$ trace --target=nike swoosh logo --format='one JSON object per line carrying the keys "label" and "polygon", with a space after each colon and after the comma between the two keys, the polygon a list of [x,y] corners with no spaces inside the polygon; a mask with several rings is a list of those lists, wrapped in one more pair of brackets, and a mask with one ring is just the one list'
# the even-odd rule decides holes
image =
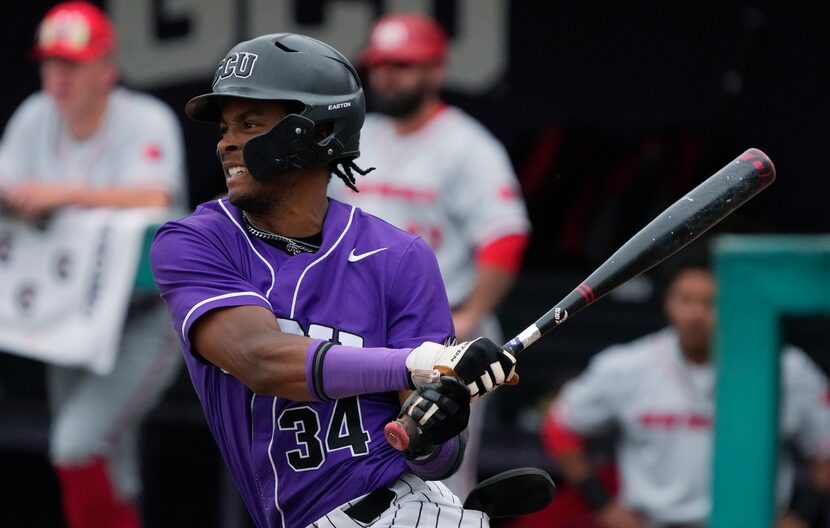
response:
{"label": "nike swoosh logo", "polygon": [[387,249],[386,247],[381,248],[370,251],[360,254],[355,254],[355,250],[353,248],[348,257],[348,262],[357,262],[366,258],[374,254],[378,253]]}

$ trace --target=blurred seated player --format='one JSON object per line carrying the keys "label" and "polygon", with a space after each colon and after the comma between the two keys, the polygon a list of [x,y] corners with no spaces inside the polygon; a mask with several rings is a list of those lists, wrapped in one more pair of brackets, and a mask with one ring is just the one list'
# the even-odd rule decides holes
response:
{"label": "blurred seated player", "polygon": [[[184,160],[178,120],[169,108],[157,99],[117,86],[116,35],[112,22],[99,8],[88,2],[67,2],[56,5],[45,16],[38,29],[34,55],[39,61],[42,89],[26,99],[9,119],[0,146],[0,195],[5,206],[20,217],[36,221],[61,207],[145,207],[168,208],[184,200]],[[49,365],[47,384],[52,412],[49,453],[59,479],[66,522],[69,528],[102,527],[130,528],[141,525],[137,502],[141,488],[137,435],[140,422],[175,377],[181,362],[164,306],[156,293],[134,297],[129,308],[115,367],[103,377],[83,369]]]}
{"label": "blurred seated player", "polygon": [[[560,468],[568,484],[576,487],[595,514],[598,526],[605,528],[703,528],[710,514],[710,493],[715,377],[710,347],[715,323],[716,282],[704,256],[698,255],[681,255],[665,264],[673,270],[664,295],[664,311],[670,325],[627,344],[615,345],[597,354],[579,377],[567,382],[550,406],[543,425],[543,443]],[[777,501],[780,528],[806,528],[824,513],[826,493],[830,490],[830,414],[827,399],[827,378],[802,350],[787,345],[782,352],[782,391],[781,444],[796,446],[801,455],[811,461],[811,477],[804,485],[794,486],[795,468],[792,452],[782,449],[779,467]],[[615,455],[619,478],[619,493],[613,497],[599,477],[585,447],[585,440],[614,428],[617,435]]]}

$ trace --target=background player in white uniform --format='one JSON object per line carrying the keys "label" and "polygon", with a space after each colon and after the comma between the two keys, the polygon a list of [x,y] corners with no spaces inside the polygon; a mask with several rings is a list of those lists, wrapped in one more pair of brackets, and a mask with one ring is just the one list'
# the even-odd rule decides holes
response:
{"label": "background player in white uniform", "polygon": [[[715,278],[702,262],[685,262],[673,276],[665,294],[665,311],[671,326],[623,345],[616,345],[596,355],[585,372],[565,385],[550,407],[544,428],[544,440],[549,452],[556,457],[567,480],[578,487],[596,512],[600,526],[611,528],[703,527],[709,515],[715,372],[710,356],[710,341],[715,323],[714,302],[716,291]],[[812,462],[816,471],[811,488],[830,490],[827,474],[830,464],[830,409],[827,401],[828,379],[803,351],[788,345],[782,352],[781,444],[791,443]],[[615,456],[620,478],[620,494],[616,499],[609,497],[593,472],[581,439],[609,430],[612,426],[619,430]],[[791,452],[782,449],[778,477],[778,512],[789,510],[779,521],[779,527],[807,527],[816,506],[796,500],[788,507],[795,470]]]}
{"label": "background player in white uniform", "polygon": [[[377,169],[358,182],[359,194],[339,185],[330,186],[331,195],[355,205],[427,240],[436,254],[451,306],[456,335],[462,340],[477,335],[484,335],[501,344],[502,336],[493,311],[508,292],[519,269],[530,226],[516,177],[504,147],[479,123],[461,110],[443,103],[440,96],[444,75],[447,38],[443,29],[432,19],[418,14],[391,14],[378,19],[360,61],[367,67],[370,98],[377,113],[368,114],[361,136],[363,165]],[[479,433],[483,405],[473,406],[467,455],[461,470],[447,483],[459,495],[464,496],[475,482]]]}
{"label": "background player in white uniform", "polygon": [[[116,86],[117,74],[115,62],[116,36],[110,20],[97,7],[80,1],[55,5],[46,15],[39,28],[35,54],[40,60],[42,90],[30,96],[16,111],[6,127],[0,148],[0,189],[5,205],[22,217],[36,219],[62,206],[166,207],[184,198],[184,165],[179,125],[173,113],[160,101]],[[173,378],[180,361],[162,302],[154,295],[132,299],[115,368],[109,375],[99,376],[78,368],[49,367],[48,386],[53,415],[49,454],[59,477],[66,520],[69,527],[132,527],[141,524],[135,501],[140,488],[136,436],[139,420]]]}

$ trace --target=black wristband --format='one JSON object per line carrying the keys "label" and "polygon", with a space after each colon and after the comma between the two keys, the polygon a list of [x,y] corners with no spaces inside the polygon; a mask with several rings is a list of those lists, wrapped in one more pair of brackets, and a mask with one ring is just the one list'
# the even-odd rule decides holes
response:
{"label": "black wristband", "polygon": [[797,485],[794,491],[790,505],[789,511],[797,516],[805,522],[812,523],[819,519],[822,513],[827,506],[828,495],[817,488],[810,482],[805,482]]}
{"label": "black wristband", "polygon": [[610,502],[611,498],[602,483],[595,474],[591,474],[576,485],[583,497],[593,511],[599,511]]}
{"label": "black wristband", "polygon": [[328,350],[335,344],[329,341],[322,341],[313,353],[311,377],[312,376],[310,387],[311,386],[314,392],[311,396],[315,396],[319,401],[330,401],[331,399],[325,394],[323,380],[323,367],[325,356]]}

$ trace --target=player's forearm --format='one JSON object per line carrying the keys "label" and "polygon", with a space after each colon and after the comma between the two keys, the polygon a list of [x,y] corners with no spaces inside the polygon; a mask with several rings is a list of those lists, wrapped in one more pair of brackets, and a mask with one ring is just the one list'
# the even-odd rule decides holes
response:
{"label": "player's forearm", "polygon": [[561,471],[565,480],[580,491],[583,498],[593,510],[598,512],[604,509],[612,502],[612,498],[608,491],[597,475],[586,453],[580,449],[566,454],[560,455],[558,459]]}
{"label": "player's forearm", "polygon": [[142,207],[166,207],[170,205],[170,197],[169,193],[158,188],[144,187],[132,187],[82,188],[68,188],[69,195],[68,203],[85,207],[114,207],[119,208]]}
{"label": "player's forearm", "polygon": [[360,394],[410,389],[409,372],[405,363],[410,349],[366,349],[343,346],[306,337],[282,332],[273,313],[260,306],[239,306],[216,309],[202,315],[194,324],[190,331],[190,337],[194,350],[206,360],[234,376],[256,393],[286,398],[296,401],[312,401],[343,398]]}
{"label": "player's forearm", "polygon": [[810,467],[810,480],[815,487],[825,493],[830,494],[830,458],[824,458],[813,462]]}
{"label": "player's forearm", "polygon": [[[351,347],[282,332],[273,313],[263,306],[245,305],[217,308],[199,316],[188,332],[192,351],[238,379],[256,393],[304,401],[334,400],[362,394],[403,391],[433,381],[437,369],[455,374],[469,390],[474,399],[515,379],[515,358],[497,345],[484,338],[454,346],[445,346],[427,341],[414,349],[372,348]],[[497,362],[502,369],[492,368]]]}
{"label": "player's forearm", "polygon": [[257,394],[281,397],[297,401],[315,401],[339,399],[364,394],[406,390],[410,388],[409,372],[406,366],[406,358],[412,350],[380,348],[367,349],[348,347],[295,335],[278,333],[256,339],[240,337],[233,346],[237,354],[207,357],[210,361],[233,375]]}
{"label": "player's forearm", "polygon": [[98,207],[164,207],[170,205],[170,197],[167,192],[158,188],[142,187],[116,187],[100,188],[31,181],[5,189],[4,200],[9,207],[24,217],[36,218],[50,213],[59,208],[67,206]]}
{"label": "player's forearm", "polygon": [[583,438],[564,423],[556,410],[552,410],[545,417],[542,429],[542,441],[547,451],[555,460],[566,482],[579,489],[583,497],[595,512],[607,506],[610,500],[610,496],[596,475],[585,448]]}
{"label": "player's forearm", "polygon": [[474,332],[476,327],[483,317],[494,311],[510,290],[515,281],[515,275],[500,268],[491,266],[481,266],[478,271],[474,285],[472,290],[461,306],[456,308],[453,312],[453,318],[456,328],[456,333],[459,339],[467,339],[474,336],[469,334]]}
{"label": "player's forearm", "polygon": [[562,454],[557,457],[558,464],[563,477],[569,484],[578,484],[593,474],[593,470],[586,454],[581,451],[573,451],[566,454]]}
{"label": "player's forearm", "polygon": [[371,348],[367,349],[343,346],[328,342],[315,340],[309,348],[306,358],[306,376],[308,392],[314,400],[333,400],[361,394],[393,391],[400,392],[411,388],[410,374],[406,362],[412,349]]}
{"label": "player's forearm", "polygon": [[473,306],[481,313],[488,313],[493,311],[501,302],[510,290],[514,283],[516,276],[513,272],[509,272],[497,267],[482,265],[479,268],[475,286],[466,304]]}
{"label": "player's forearm", "polygon": [[315,399],[322,400],[338,399],[360,394],[386,392],[428,387],[437,380],[439,373],[456,378],[464,399],[474,401],[505,383],[513,384],[517,381],[515,357],[493,342],[485,338],[447,347],[433,342],[426,342],[413,349],[359,348],[337,345],[330,342],[316,341],[309,349],[306,368],[309,392]]}
{"label": "player's forearm", "polygon": [[235,377],[257,394],[277,396],[300,401],[310,400],[305,381],[305,354],[312,340],[307,337],[282,333],[273,312],[258,306],[238,306],[215,309],[203,314],[192,326],[189,333],[192,350],[209,362]]}
{"label": "player's forearm", "polygon": [[193,351],[209,362],[232,375],[258,394],[282,397],[298,401],[309,401],[311,398],[306,388],[305,365],[306,352],[312,340],[308,337],[282,333],[271,311],[255,306],[240,306],[217,309],[202,315],[194,324],[189,333]]}
{"label": "player's forearm", "polygon": [[508,293],[514,282],[520,267],[522,259],[528,240],[528,235],[524,233],[513,233],[501,237],[478,248],[475,257],[477,272],[473,287],[463,304],[454,314],[457,326],[462,326],[462,331],[471,331],[481,318],[495,309]]}

